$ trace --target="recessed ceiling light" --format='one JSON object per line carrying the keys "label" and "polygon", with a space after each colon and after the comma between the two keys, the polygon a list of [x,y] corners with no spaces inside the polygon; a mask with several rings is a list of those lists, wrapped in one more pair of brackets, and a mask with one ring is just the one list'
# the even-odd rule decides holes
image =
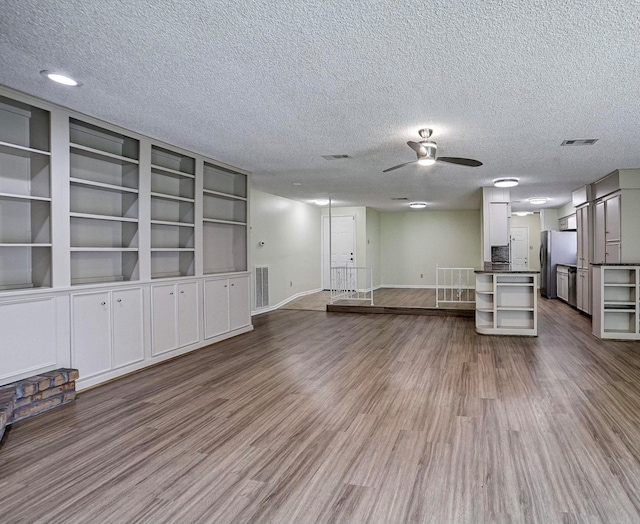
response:
{"label": "recessed ceiling light", "polygon": [[496,187],[505,188],[514,187],[518,185],[519,181],[517,178],[502,178],[494,180],[494,186]]}
{"label": "recessed ceiling light", "polygon": [[427,207],[427,203],[425,202],[413,202],[409,204],[409,207],[413,209],[422,209]]}
{"label": "recessed ceiling light", "polygon": [[316,201],[315,199],[315,204],[319,206],[324,206],[329,204],[329,200],[327,199],[317,199]]}
{"label": "recessed ceiling light", "polygon": [[548,198],[540,197],[536,197],[532,198],[529,198],[528,201],[531,204],[536,205],[540,205],[545,204],[548,200]]}
{"label": "recessed ceiling light", "polygon": [[301,186],[301,183],[297,182],[292,183],[293,186]]}
{"label": "recessed ceiling light", "polygon": [[79,86],[82,84],[72,78],[61,73],[56,72],[47,70],[44,70],[40,73],[47,78],[55,82],[68,86]]}

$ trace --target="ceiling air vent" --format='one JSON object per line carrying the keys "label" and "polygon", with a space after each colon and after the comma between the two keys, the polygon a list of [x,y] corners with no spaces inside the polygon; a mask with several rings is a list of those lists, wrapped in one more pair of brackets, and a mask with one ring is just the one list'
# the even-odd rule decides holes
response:
{"label": "ceiling air vent", "polygon": [[561,146],[581,146],[592,145],[596,143],[598,139],[574,139],[570,140],[564,140],[561,144]]}
{"label": "ceiling air vent", "polygon": [[348,155],[322,155],[323,158],[330,161],[332,160],[343,159],[347,159],[352,158]]}
{"label": "ceiling air vent", "polygon": [[398,201],[406,201],[409,199],[406,197],[392,197],[391,200]]}

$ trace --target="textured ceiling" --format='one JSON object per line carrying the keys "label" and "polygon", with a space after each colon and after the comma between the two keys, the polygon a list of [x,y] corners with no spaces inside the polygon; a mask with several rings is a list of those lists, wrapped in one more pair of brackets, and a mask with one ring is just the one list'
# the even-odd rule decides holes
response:
{"label": "textured ceiling", "polygon": [[[522,184],[511,192],[515,201],[535,196],[552,197],[546,207],[557,207],[570,199],[570,191],[617,168],[640,167],[640,5],[639,1],[571,0],[556,1],[390,0],[257,1],[125,0],[103,2],[80,0],[0,0],[0,83],[253,172],[257,189],[304,201],[332,194],[337,202],[390,210],[407,207],[390,199],[394,196],[427,201],[435,209],[478,208],[481,188],[501,176],[518,176]],[[382,169],[416,158],[404,142],[418,139],[417,129],[432,126],[440,155],[479,158],[485,165],[477,169],[449,165],[409,166],[383,175]],[[85,84],[72,90],[49,82],[38,73],[44,69],[64,70]],[[564,138],[599,138],[594,146],[559,147]],[[321,155],[348,154],[352,159],[326,161]]]}

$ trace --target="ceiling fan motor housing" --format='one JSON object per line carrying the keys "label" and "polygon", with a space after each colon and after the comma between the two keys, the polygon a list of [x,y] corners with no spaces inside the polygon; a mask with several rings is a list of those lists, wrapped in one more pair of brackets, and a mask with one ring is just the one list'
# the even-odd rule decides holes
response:
{"label": "ceiling fan motor housing", "polygon": [[418,159],[421,160],[429,159],[436,160],[437,146],[436,142],[430,141],[424,141],[420,142],[421,146],[420,150],[418,153]]}

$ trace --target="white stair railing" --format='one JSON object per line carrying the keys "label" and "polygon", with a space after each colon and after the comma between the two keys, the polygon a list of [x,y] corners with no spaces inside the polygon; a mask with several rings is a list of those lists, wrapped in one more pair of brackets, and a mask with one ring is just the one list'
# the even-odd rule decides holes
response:
{"label": "white stair railing", "polygon": [[436,265],[436,307],[440,307],[441,303],[475,304],[475,277],[474,268],[442,268]]}
{"label": "white stair railing", "polygon": [[373,267],[331,266],[331,293],[330,304],[340,300],[351,300],[368,301],[373,306]]}

